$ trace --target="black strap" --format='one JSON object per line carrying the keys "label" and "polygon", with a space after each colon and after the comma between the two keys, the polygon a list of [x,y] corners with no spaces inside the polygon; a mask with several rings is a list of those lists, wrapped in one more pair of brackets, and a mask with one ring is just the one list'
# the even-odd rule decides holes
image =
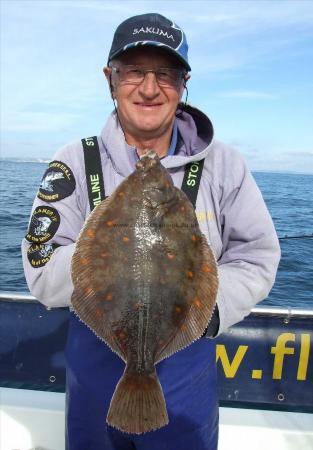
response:
{"label": "black strap", "polygon": [[[101,164],[100,153],[97,138],[96,136],[82,139],[82,143],[84,151],[84,155],[89,202],[91,211],[105,198],[104,184]],[[204,159],[199,161],[194,161],[186,165],[181,189],[184,191],[195,208],[204,163]]]}
{"label": "black strap", "polygon": [[193,205],[196,209],[196,204],[197,196],[200,184],[203,167],[204,163],[204,159],[198,161],[194,161],[186,165],[184,176],[181,189],[186,194]]}
{"label": "black strap", "polygon": [[81,140],[84,151],[84,158],[85,164],[86,178],[90,208],[91,211],[103,200],[105,199],[104,183],[101,162],[99,147],[98,142],[96,136],[87,138]]}

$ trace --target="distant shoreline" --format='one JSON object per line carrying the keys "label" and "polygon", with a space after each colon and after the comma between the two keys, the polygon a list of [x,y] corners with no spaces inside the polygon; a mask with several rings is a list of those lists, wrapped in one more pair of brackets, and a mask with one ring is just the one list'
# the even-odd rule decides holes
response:
{"label": "distant shoreline", "polygon": [[[27,158],[13,157],[0,157],[0,161],[10,162],[25,163],[42,163],[47,164],[51,162],[52,158],[45,157],[43,158],[39,158],[31,157]],[[313,175],[313,171],[311,172],[304,172],[288,170],[281,170],[259,169],[251,169],[250,167],[251,172],[254,173],[268,173],[277,174],[300,175],[306,175],[311,176]]]}
{"label": "distant shoreline", "polygon": [[313,171],[311,172],[306,172],[286,170],[279,170],[261,169],[250,169],[252,173],[268,173],[279,174],[298,175],[304,175],[313,176]]}
{"label": "distant shoreline", "polygon": [[52,158],[47,158],[49,157],[43,158],[37,158],[33,157],[28,158],[12,157],[0,157],[0,161],[12,162],[27,163],[50,163],[52,160]]}

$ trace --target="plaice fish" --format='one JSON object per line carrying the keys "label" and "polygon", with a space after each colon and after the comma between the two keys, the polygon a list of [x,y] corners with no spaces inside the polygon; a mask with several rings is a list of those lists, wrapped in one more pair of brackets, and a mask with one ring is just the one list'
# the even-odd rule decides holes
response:
{"label": "plaice fish", "polygon": [[175,187],[167,170],[162,166],[156,153],[150,149],[138,162],[135,171],[121,183],[111,196],[96,207],[87,220],[79,236],[72,261],[72,276],[74,287],[72,303],[75,312],[86,325],[115,352],[125,361],[126,367],[112,397],[107,417],[108,424],[124,432],[138,434],[157,429],[168,424],[168,416],[163,392],[156,373],[155,364],[192,343],[201,337],[211,318],[215,305],[218,282],[215,258],[205,238],[199,228],[193,206],[184,193]]}

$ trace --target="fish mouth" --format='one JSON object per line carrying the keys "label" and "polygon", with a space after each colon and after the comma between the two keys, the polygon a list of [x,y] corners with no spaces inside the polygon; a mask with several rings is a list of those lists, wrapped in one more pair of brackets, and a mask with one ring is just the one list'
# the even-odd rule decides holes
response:
{"label": "fish mouth", "polygon": [[158,157],[157,153],[152,149],[145,149],[143,154],[141,155],[140,159],[142,160],[144,158],[157,159]]}
{"label": "fish mouth", "polygon": [[146,149],[144,153],[140,156],[140,160],[136,163],[136,168],[143,171],[145,173],[144,174],[148,172],[159,162],[159,158],[156,152],[152,149]]}

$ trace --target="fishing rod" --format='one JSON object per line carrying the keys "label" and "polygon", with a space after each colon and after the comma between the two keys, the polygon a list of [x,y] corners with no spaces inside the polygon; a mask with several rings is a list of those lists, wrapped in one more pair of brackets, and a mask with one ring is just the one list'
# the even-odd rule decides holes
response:
{"label": "fishing rod", "polygon": [[279,237],[279,240],[296,239],[312,239],[313,237],[313,233],[311,234],[299,235],[295,236],[291,236],[287,235]]}

